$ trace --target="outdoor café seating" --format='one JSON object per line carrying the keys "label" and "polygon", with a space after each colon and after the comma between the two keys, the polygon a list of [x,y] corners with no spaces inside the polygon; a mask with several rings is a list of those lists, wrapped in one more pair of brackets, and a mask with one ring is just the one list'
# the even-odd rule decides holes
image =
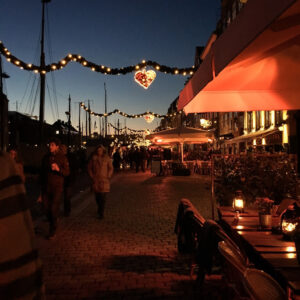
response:
{"label": "outdoor caf\u00e9 seating", "polygon": [[[246,253],[254,267],[263,271],[249,271],[248,267],[244,273],[244,285],[253,299],[299,299],[300,291],[300,265],[298,260],[299,256],[294,240],[285,238],[280,230],[275,231],[272,229],[280,223],[280,216],[274,212],[272,219],[272,226],[268,227],[261,227],[259,220],[259,216],[258,211],[253,208],[247,208],[237,216],[232,207],[219,207],[220,223],[232,239],[238,242],[241,247]],[[286,203],[282,205],[282,211],[291,201],[285,201]],[[224,250],[219,247],[221,254],[224,254]],[[234,267],[234,263],[231,258],[231,267]],[[276,295],[272,296],[272,291],[276,291]],[[258,286],[259,282],[266,282]]]}
{"label": "outdoor caf\u00e9 seating", "polygon": [[228,293],[233,293],[241,299],[283,299],[299,299],[299,265],[293,241],[283,240],[280,235],[272,233],[271,228],[259,229],[257,212],[250,209],[240,214],[238,221],[232,208],[219,207],[219,215],[221,219],[217,222],[213,220],[205,220],[193,204],[187,199],[181,199],[178,207],[175,232],[178,236],[178,252],[191,255],[191,276],[196,279],[197,285],[201,286],[207,278],[206,275],[215,274],[219,275],[220,280],[224,280],[228,288]]}
{"label": "outdoor caf\u00e9 seating", "polygon": [[201,242],[198,247],[197,252],[196,260],[198,264],[199,273],[198,276],[203,279],[198,282],[203,282],[206,273],[207,275],[214,273],[214,269],[220,270],[222,266],[222,260],[218,249],[218,245],[220,241],[225,241],[227,245],[229,245],[231,249],[235,249],[235,253],[239,252],[239,257],[243,262],[243,264],[247,266],[250,265],[247,255],[243,252],[235,241],[230,237],[227,234],[218,223],[213,220],[207,220],[203,226],[203,230]]}
{"label": "outdoor caf\u00e9 seating", "polygon": [[197,173],[201,175],[210,175],[211,169],[211,161],[197,160],[199,159],[197,159],[194,164],[194,169],[195,173]]}
{"label": "outdoor caf\u00e9 seating", "polygon": [[204,281],[206,274],[211,274],[214,267],[220,268],[220,264],[218,248],[218,241],[226,241],[226,245],[229,245],[230,249],[235,249],[235,253],[239,253],[239,258],[245,266],[249,266],[248,258],[239,248],[237,244],[226,234],[219,224],[212,220],[205,220],[205,219],[188,199],[181,199],[178,208],[175,226],[175,233],[177,234],[178,242],[178,249],[179,253],[187,253],[192,255],[191,260],[191,276],[196,275],[197,284],[201,285]]}

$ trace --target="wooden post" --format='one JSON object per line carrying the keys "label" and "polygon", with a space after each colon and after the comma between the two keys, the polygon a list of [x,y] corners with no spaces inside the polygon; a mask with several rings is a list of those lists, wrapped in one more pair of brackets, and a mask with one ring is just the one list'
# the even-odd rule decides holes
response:
{"label": "wooden post", "polygon": [[214,154],[212,154],[211,157],[211,202],[212,216],[212,220],[216,219],[215,218],[215,200],[214,183]]}

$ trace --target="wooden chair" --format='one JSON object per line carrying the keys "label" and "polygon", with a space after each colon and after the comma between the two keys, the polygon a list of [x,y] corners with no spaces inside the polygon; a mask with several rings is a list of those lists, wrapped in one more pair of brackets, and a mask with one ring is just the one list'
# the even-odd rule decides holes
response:
{"label": "wooden chair", "polygon": [[241,246],[234,241],[233,240],[233,239],[228,236],[228,235],[224,230],[218,223],[213,220],[207,220],[207,224],[209,224],[209,226],[214,227],[214,231],[220,241],[224,241],[232,247],[230,248],[234,248],[238,249],[238,250],[243,257],[243,258],[246,262],[246,265],[249,266],[250,264],[248,257],[242,246]]}
{"label": "wooden chair", "polygon": [[218,244],[218,248],[222,256],[225,260],[231,266],[235,273],[237,272],[241,275],[243,275],[245,271],[248,266],[248,262],[240,251],[239,248],[225,241],[220,241]]}
{"label": "wooden chair", "polygon": [[[196,261],[197,252],[199,247],[199,244],[202,243],[203,227],[206,221],[205,219],[195,207],[188,199],[182,198],[179,204],[178,209],[176,222],[175,227],[175,232],[177,235],[177,241],[178,251],[181,253],[188,253],[191,255],[190,268],[190,276],[194,279],[198,280],[198,270],[196,271],[198,264]],[[201,271],[201,276],[203,273]]]}
{"label": "wooden chair", "polygon": [[204,224],[202,234],[202,239],[200,244],[199,242],[198,253],[197,251],[196,261],[198,265],[198,282],[201,283],[205,280],[205,275],[209,275],[215,273],[217,270],[219,274],[222,266],[222,257],[218,249],[218,243],[224,240],[230,249],[235,249],[235,252],[238,252],[241,260],[246,266],[250,265],[248,258],[244,251],[228,236],[219,224],[212,220],[207,220]]}
{"label": "wooden chair", "polygon": [[256,269],[246,269],[244,273],[244,278],[243,282],[249,294],[253,300],[272,300],[283,300],[287,299],[287,295],[275,279],[274,279],[268,274],[263,271]]}
{"label": "wooden chair", "polygon": [[218,249],[224,260],[223,264],[223,268],[224,278],[228,287],[230,288],[239,299],[248,299],[248,293],[243,284],[244,274],[248,266],[248,261],[237,246],[233,246],[233,244],[226,241],[221,241],[218,245]]}
{"label": "wooden chair", "polygon": [[197,244],[199,241],[203,225],[204,225],[205,221],[203,217],[199,212],[189,200],[183,197],[180,202],[178,208],[177,217],[175,227],[175,232],[178,237],[178,251],[181,253],[192,253],[198,248]]}

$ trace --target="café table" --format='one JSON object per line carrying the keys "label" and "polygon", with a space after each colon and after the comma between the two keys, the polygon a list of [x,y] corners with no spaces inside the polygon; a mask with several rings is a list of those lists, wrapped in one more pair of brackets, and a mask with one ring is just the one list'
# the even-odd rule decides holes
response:
{"label": "caf\u00e9 table", "polygon": [[292,299],[300,299],[300,265],[298,261],[295,245],[293,241],[287,240],[284,239],[282,234],[272,229],[280,223],[279,217],[273,216],[272,221],[273,228],[261,228],[259,225],[259,219],[257,210],[253,209],[246,209],[245,212],[238,215],[233,211],[232,207],[218,207],[219,219],[220,224],[224,229],[237,243],[247,254],[250,260],[258,269],[262,269],[276,279],[287,292],[291,300]]}

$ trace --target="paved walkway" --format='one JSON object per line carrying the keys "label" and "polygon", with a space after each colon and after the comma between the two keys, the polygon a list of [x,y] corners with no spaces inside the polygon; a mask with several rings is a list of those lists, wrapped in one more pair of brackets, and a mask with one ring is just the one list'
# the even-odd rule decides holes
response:
{"label": "paved walkway", "polygon": [[158,177],[148,173],[121,173],[114,176],[112,183],[111,192],[108,196],[104,220],[97,219],[95,199],[91,193],[82,193],[76,200],[76,206],[73,210],[71,216],[60,220],[60,230],[55,240],[49,241],[42,236],[46,234],[47,223],[42,221],[38,225],[42,231],[37,240],[44,266],[44,279],[46,287],[47,299],[59,300],[76,299],[221,299],[223,284],[218,280],[208,280],[200,290],[190,276],[189,258],[177,252],[177,240],[174,231],[174,227],[179,200],[183,197],[189,198],[193,203],[206,218],[210,217],[210,200],[209,178],[197,175],[182,177],[169,176],[165,177]]}

